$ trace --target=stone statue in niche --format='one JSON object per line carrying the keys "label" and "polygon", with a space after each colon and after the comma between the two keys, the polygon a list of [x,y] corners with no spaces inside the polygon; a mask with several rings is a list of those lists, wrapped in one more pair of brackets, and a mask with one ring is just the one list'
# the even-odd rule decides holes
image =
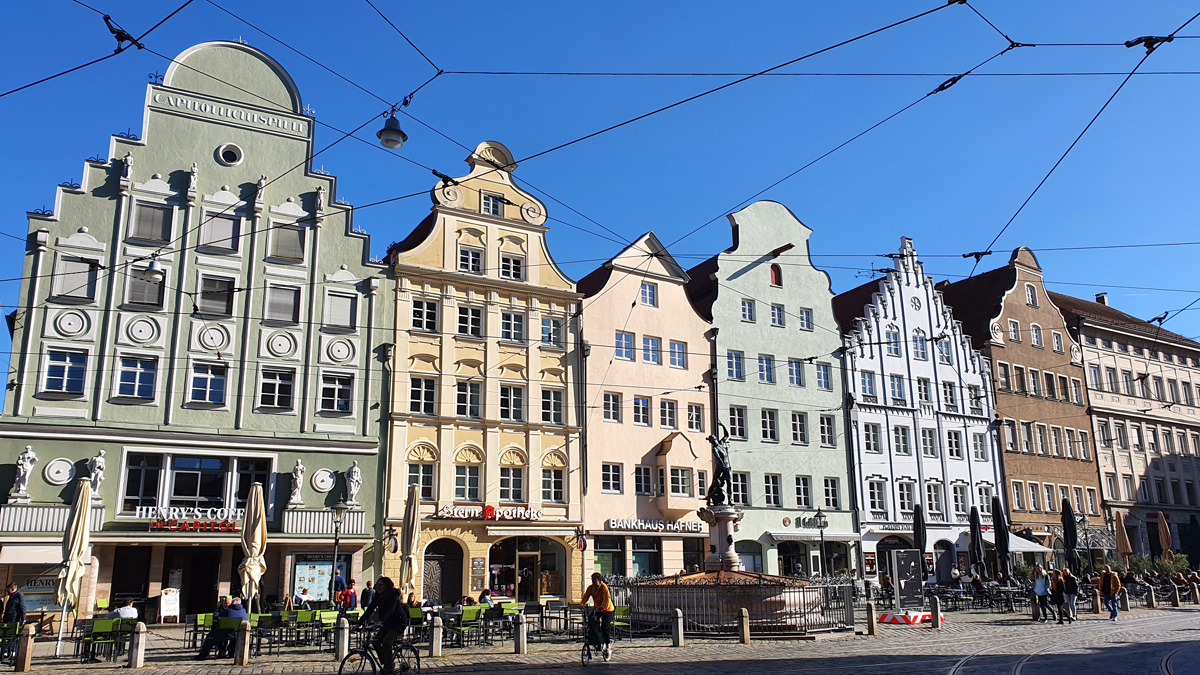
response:
{"label": "stone statue in niche", "polygon": [[294,467],[291,473],[292,477],[291,493],[289,501],[289,506],[304,506],[303,498],[301,493],[304,481],[305,468],[302,464],[301,460],[297,459]]}
{"label": "stone statue in niche", "polygon": [[122,178],[130,180],[132,171],[133,161],[132,152],[127,152],[122,160]]}
{"label": "stone statue in niche", "polygon": [[324,211],[325,201],[325,186],[319,186],[316,188],[315,209],[316,212],[320,213]]}
{"label": "stone statue in niche", "polygon": [[196,162],[192,163],[189,179],[189,192],[194,192],[197,190],[198,176],[198,167]]}
{"label": "stone statue in niche", "polygon": [[347,505],[358,505],[357,496],[362,486],[362,474],[357,461],[355,460],[345,474],[346,487],[347,491]]}
{"label": "stone statue in niche", "polygon": [[29,500],[27,491],[29,480],[32,474],[37,458],[30,445],[27,445],[16,461],[17,473],[10,497],[11,503],[27,503]]}
{"label": "stone statue in niche", "polygon": [[105,450],[100,449],[97,455],[89,460],[88,465],[93,501],[100,501],[100,488],[105,478],[106,465]]}

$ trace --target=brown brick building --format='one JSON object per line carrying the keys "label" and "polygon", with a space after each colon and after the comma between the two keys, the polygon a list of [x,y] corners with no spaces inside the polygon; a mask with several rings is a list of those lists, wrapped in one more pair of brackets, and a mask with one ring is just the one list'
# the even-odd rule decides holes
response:
{"label": "brown brick building", "polygon": [[[1087,513],[1093,524],[1100,520],[1100,495],[1081,348],[1066,327],[1063,317],[1044,287],[1042,270],[1029,248],[1016,249],[1006,266],[954,283],[943,282],[937,286],[975,345],[990,360],[996,392],[996,408],[1006,497],[1013,531],[1024,534],[1047,547],[1061,549],[1061,503],[1068,498],[1076,515]],[[1026,551],[1025,561],[1038,560],[1039,554]]]}

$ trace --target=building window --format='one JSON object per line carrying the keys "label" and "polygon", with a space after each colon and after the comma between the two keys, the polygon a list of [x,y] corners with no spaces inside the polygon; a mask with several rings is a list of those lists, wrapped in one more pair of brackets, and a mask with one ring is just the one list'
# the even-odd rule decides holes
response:
{"label": "building window", "polygon": [[565,503],[564,482],[564,471],[561,469],[544,468],[542,471],[542,501],[545,503]]}
{"label": "building window", "polygon": [[660,427],[668,429],[678,429],[677,416],[677,402],[663,399],[660,403]]}
{"label": "building window", "polygon": [[918,328],[913,334],[912,343],[912,354],[915,359],[920,360],[928,360],[928,342],[925,333]]}
{"label": "building window", "polygon": [[932,483],[926,482],[926,503],[928,510],[931,514],[941,514],[943,510],[942,507],[942,500],[941,485],[936,483]]}
{"label": "building window", "polygon": [[882,452],[881,431],[881,425],[874,423],[863,423],[863,449],[867,452],[878,453]]}
{"label": "building window", "polygon": [[1055,352],[1060,353],[1064,353],[1064,343],[1062,334],[1058,332],[1052,332],[1052,347]]}
{"label": "building window", "polygon": [[525,338],[525,314],[509,312],[501,312],[501,339],[506,341],[519,342],[523,342]]}
{"label": "building window", "polygon": [[475,502],[481,501],[480,480],[480,467],[476,465],[460,465],[455,466],[455,496],[456,500]]}
{"label": "building window", "polygon": [[154,399],[157,374],[157,359],[149,358],[123,357],[119,363],[118,386],[117,396],[123,397],[150,400]]}
{"label": "building window", "polygon": [[979,510],[981,514],[992,514],[991,504],[993,495],[992,486],[981,485],[977,487],[978,503]]}
{"label": "building window", "polygon": [[799,329],[809,331],[813,330],[814,326],[812,309],[802,308],[795,313]]}
{"label": "building window", "polygon": [[[194,298],[196,311],[200,314],[214,316],[231,316],[233,312],[234,279],[209,276],[205,275],[200,278],[200,290]],[[284,321],[295,315],[290,308],[280,308]],[[268,303],[270,303],[270,297],[273,287],[268,290]],[[294,297],[285,301],[289,303],[294,301]]]}
{"label": "building window", "polygon": [[868,482],[868,504],[869,510],[876,511],[886,511],[886,485],[884,481],[873,480]]}
{"label": "building window", "polygon": [[791,420],[793,443],[808,444],[807,421],[807,414],[802,412],[793,412],[791,415]]}
{"label": "building window", "polygon": [[541,321],[541,341],[543,345],[553,347],[560,348],[564,348],[563,323],[561,319],[545,317]]}
{"label": "building window", "polygon": [[974,433],[972,436],[973,458],[978,461],[987,461],[988,457],[987,454],[986,439],[985,434],[979,433]]}
{"label": "building window", "polygon": [[503,385],[500,388],[500,418],[503,420],[518,421],[522,421],[524,418],[523,412],[524,408],[524,390],[521,386]]}
{"label": "building window", "polygon": [[162,456],[154,454],[129,453],[126,460],[125,469],[125,485],[122,503],[122,510],[126,512],[135,511],[138,507],[159,505],[159,488],[162,469]]}
{"label": "building window", "polygon": [[670,361],[670,366],[674,368],[687,369],[687,344],[682,342],[672,340],[669,343]]}
{"label": "building window", "polygon": [[410,383],[410,413],[432,415],[436,413],[436,379],[430,378],[412,377]]}
{"label": "building window", "polygon": [[954,485],[952,489],[953,506],[955,514],[964,515],[968,512],[969,506],[968,486],[964,485]]}
{"label": "building window", "polygon": [[1016,481],[1012,481],[1012,508],[1015,510],[1024,510],[1024,487],[1023,483]]}
{"label": "building window", "polygon": [[924,457],[937,457],[938,450],[937,441],[937,433],[935,429],[920,429],[922,449],[922,453]]}
{"label": "building window", "polygon": [[271,462],[267,459],[259,459],[237,458],[236,463],[236,490],[235,499],[237,507],[244,508],[249,499],[250,487],[255,483],[260,483],[266,492],[271,476]]}
{"label": "building window", "polygon": [[983,415],[983,406],[982,402],[985,396],[982,392],[980,387],[975,385],[968,385],[968,402],[971,413],[975,415]]}
{"label": "building window", "polygon": [[209,364],[195,364],[192,368],[192,376],[189,402],[207,404],[224,404],[226,387],[227,367],[223,365]]}
{"label": "building window", "polygon": [[458,334],[478,338],[483,338],[483,324],[482,309],[473,307],[460,307],[458,309]]}
{"label": "building window", "polygon": [[957,412],[959,408],[956,388],[953,382],[942,382],[943,404],[946,410],[952,412]]}
{"label": "building window", "polygon": [[129,237],[154,242],[166,242],[170,240],[171,227],[173,216],[173,207],[141,203],[136,205],[133,221],[130,226]]}
{"label": "building window", "polygon": [[865,402],[874,403],[878,400],[875,381],[875,374],[870,371],[862,371],[860,374],[860,389],[862,397]]}
{"label": "building window", "polygon": [[802,476],[798,475],[795,477],[796,499],[796,505],[800,508],[810,508],[812,505],[811,480],[810,476]]}
{"label": "building window", "polygon": [[766,506],[773,507],[781,507],[782,505],[780,486],[780,475],[768,474],[764,476],[764,502]]}
{"label": "building window", "polygon": [[499,217],[503,217],[503,196],[480,192],[480,209],[482,214]]}
{"label": "building window", "polygon": [[643,355],[642,362],[655,365],[661,365],[662,361],[661,356],[661,339],[656,337],[643,336]]}
{"label": "building window", "polygon": [[947,336],[937,341],[937,347],[939,363],[946,364],[952,364],[952,346],[951,339]]}
{"label": "building window", "polygon": [[1025,284],[1025,290],[1026,302],[1028,306],[1037,307],[1038,305],[1038,298],[1036,288],[1031,284]]}
{"label": "building window", "polygon": [[55,297],[65,299],[90,301],[95,299],[96,285],[99,266],[98,261],[89,259],[62,256],[57,259],[55,270]]}
{"label": "building window", "polygon": [[615,332],[615,345],[614,356],[618,359],[632,361],[634,360],[633,334],[620,331]]}
{"label": "building window", "polygon": [[500,255],[500,277],[506,279],[520,281],[524,279],[524,258],[519,256]]}
{"label": "building window", "polygon": [[930,380],[926,378],[917,378],[917,386],[918,400],[923,403],[932,403],[932,385]]}
{"label": "building window", "polygon": [[47,353],[47,364],[44,391],[76,395],[83,395],[87,360],[87,354],[82,352],[50,349]]}
{"label": "building window", "polygon": [[[1046,503],[1046,510],[1050,512],[1057,512],[1058,510],[1055,500],[1055,490],[1053,485],[1046,484],[1044,487],[1044,491]],[[1036,495],[1031,493],[1031,506],[1034,505],[1034,510],[1036,510]],[[1030,487],[1032,493],[1036,493],[1036,488],[1032,483]]]}
{"label": "building window", "polygon": [[1000,390],[1011,390],[1011,383],[1010,370],[1008,364],[1004,363],[997,363],[997,383]]}
{"label": "building window", "polygon": [[832,372],[830,364],[816,363],[816,376],[817,388],[823,390],[832,390]]}
{"label": "building window", "polygon": [[357,310],[357,297],[349,294],[329,293],[326,297],[326,305],[325,310],[326,326],[344,329],[352,329],[356,328]]}
{"label": "building window", "polygon": [[962,434],[960,431],[952,430],[947,433],[947,452],[949,457],[953,459],[964,459],[962,443]]}
{"label": "building window", "polygon": [[1009,319],[1008,323],[1009,331],[1009,341],[1018,343],[1021,342],[1021,336],[1020,325],[1018,321]]}
{"label": "building window", "polygon": [[177,507],[221,507],[224,502],[227,473],[227,460],[223,458],[192,456],[175,456],[172,461],[172,484],[169,505]]}
{"label": "building window", "polygon": [[759,383],[774,384],[775,380],[775,369],[773,357],[769,355],[758,355]]}
{"label": "building window", "polygon": [[729,412],[729,431],[732,438],[743,439],[747,439],[746,418],[746,407],[731,406]]}
{"label": "building window", "polygon": [[1094,515],[1098,514],[1098,503],[1096,490],[1092,488],[1087,488],[1087,505],[1088,513]]}
{"label": "building window", "polygon": [[296,287],[271,285],[266,290],[266,305],[265,320],[289,323],[299,323],[300,288]]}
{"label": "building window", "polygon": [[229,253],[236,252],[238,248],[239,235],[241,219],[235,216],[211,214],[206,216],[200,230],[200,246],[206,249],[211,249],[217,252]]}
{"label": "building window", "polygon": [[910,439],[909,428],[905,426],[895,426],[893,429],[893,438],[896,455],[911,455],[912,451],[910,443]]}
{"label": "building window", "polygon": [[695,432],[704,432],[704,409],[703,405],[689,403],[687,407],[688,419],[688,431]]}
{"label": "building window", "polygon": [[513,502],[524,502],[523,483],[523,469],[519,467],[500,467],[500,477],[499,498],[502,501]]}
{"label": "building window", "polygon": [[436,302],[424,300],[413,300],[413,317],[412,328],[419,331],[434,332],[438,330],[437,318],[438,306]]}
{"label": "building window", "polygon": [[761,428],[763,441],[770,442],[778,442],[777,411],[773,410],[763,409],[761,412]]}
{"label": "building window", "polygon": [[890,356],[902,356],[900,332],[895,329],[888,329],[885,333],[885,340],[886,354]]}
{"label": "building window", "polygon": [[658,307],[657,296],[657,285],[653,283],[643,281],[640,285],[640,303],[645,306]]}
{"label": "building window", "polygon": [[651,426],[650,412],[651,400],[649,397],[635,396],[633,400],[633,424],[641,426]]}
{"label": "building window", "polygon": [[901,512],[910,513],[914,510],[915,498],[915,484],[910,482],[902,482],[897,484],[898,492],[898,507]]}
{"label": "building window", "polygon": [[435,484],[434,477],[434,472],[435,466],[431,463],[414,463],[408,465],[408,485],[418,485],[419,497],[422,501],[434,501],[434,489]]}
{"label": "building window", "polygon": [[622,419],[621,395],[617,393],[605,392],[603,400],[603,410],[604,420],[607,421],[620,423]]}
{"label": "building window", "polygon": [[730,488],[730,503],[748,506],[750,504],[749,493],[749,473],[732,473]]}
{"label": "building window", "polygon": [[640,495],[649,496],[654,494],[652,472],[652,468],[647,466],[634,466],[635,488],[635,494]]}
{"label": "building window", "polygon": [[321,399],[320,408],[322,412],[345,413],[352,413],[351,405],[353,386],[353,378],[348,375],[327,375],[322,375]]}
{"label": "building window", "polygon": [[[602,491],[610,493],[622,493],[622,466],[619,464],[606,463],[601,465],[601,475]],[[637,467],[644,468],[649,472],[649,467]]]}
{"label": "building window", "polygon": [[542,397],[542,423],[559,425],[563,424],[563,390],[543,389],[541,393]]}
{"label": "building window", "polygon": [[802,361],[795,359],[788,359],[788,369],[789,385],[796,387],[804,387],[805,383],[803,365]]}
{"label": "building window", "polygon": [[128,274],[126,302],[130,305],[141,308],[161,308],[163,304],[164,290],[164,281],[151,281],[144,269],[134,269]]}
{"label": "building window", "polygon": [[1055,427],[1050,429],[1051,448],[1052,454],[1057,457],[1063,457],[1062,438],[1062,429]]}
{"label": "building window", "polygon": [[[1028,484],[1029,494],[1029,509],[1032,511],[1040,511],[1041,509],[1038,485],[1032,482]],[[1054,500],[1048,500],[1051,502]]]}
{"label": "building window", "polygon": [[755,304],[753,300],[747,299],[741,299],[741,317],[743,321],[750,322],[755,322]]}
{"label": "building window", "polygon": [[692,497],[692,474],[689,468],[672,467],[670,470],[670,478],[671,494],[674,496],[687,497]]}
{"label": "building window", "polygon": [[305,245],[305,230],[298,227],[281,227],[275,226],[272,231],[271,240],[270,257],[284,260],[295,261],[303,260]]}
{"label": "building window", "polygon": [[820,441],[822,446],[834,446],[836,441],[835,420],[834,416],[830,415],[822,415],[819,421]]}
{"label": "building window", "polygon": [[771,264],[769,269],[770,279],[770,284],[773,286],[780,287],[783,285],[783,281],[781,267],[777,264]]}
{"label": "building window", "polygon": [[459,264],[458,269],[462,272],[479,275],[483,275],[482,251],[464,247],[459,249]]}
{"label": "building window", "polygon": [[771,309],[771,325],[777,327],[785,327],[785,311],[783,306],[778,304],[772,304]]}
{"label": "building window", "polygon": [[824,494],[825,508],[836,510],[840,508],[840,500],[838,478],[828,477],[824,479]]}
{"label": "building window", "polygon": [[729,351],[727,354],[727,378],[731,380],[744,380],[744,360],[742,352]]}
{"label": "building window", "polygon": [[889,375],[889,387],[891,399],[891,404],[895,406],[905,406],[907,403],[906,389],[904,385],[903,375]]}

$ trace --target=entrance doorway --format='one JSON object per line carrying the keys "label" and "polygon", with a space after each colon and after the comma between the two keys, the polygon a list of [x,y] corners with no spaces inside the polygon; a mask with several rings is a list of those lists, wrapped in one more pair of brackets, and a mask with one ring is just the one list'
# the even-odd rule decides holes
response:
{"label": "entrance doorway", "polygon": [[886,576],[890,576],[895,583],[895,573],[892,569],[891,550],[910,549],[914,547],[911,543],[902,537],[896,535],[892,535],[882,539],[876,546],[877,556],[877,563],[879,570],[879,578],[881,582]]}
{"label": "entrance doorway", "polygon": [[517,570],[518,580],[517,598],[518,602],[537,602],[540,596],[538,579],[539,581],[540,555],[536,553],[530,554],[522,553],[518,555]]}
{"label": "entrance doorway", "polygon": [[787,576],[797,576],[802,577],[807,576],[807,560],[806,547],[794,541],[783,541],[778,544],[779,562],[779,574]]}
{"label": "entrance doorway", "polygon": [[952,570],[956,562],[954,545],[949,542],[944,540],[940,540],[934,544],[934,564],[936,579],[938,583],[951,583],[951,578]]}
{"label": "entrance doorway", "polygon": [[440,538],[430,543],[425,550],[423,561],[422,594],[424,600],[429,600],[437,604],[454,604],[463,596],[463,585],[462,581],[464,556],[461,546],[452,539]]}
{"label": "entrance doorway", "polygon": [[[181,615],[212,612],[215,608],[218,600],[218,586],[221,551],[220,547],[168,547],[165,551],[162,581],[164,587],[171,587],[177,583],[180,590],[180,605]],[[229,570],[224,570],[224,574],[229,574]]]}
{"label": "entrance doorway", "polygon": [[114,557],[110,598],[110,607],[115,608],[122,606],[126,598],[132,598],[141,617],[146,617],[145,607],[148,590],[151,546],[120,546],[115,549]]}

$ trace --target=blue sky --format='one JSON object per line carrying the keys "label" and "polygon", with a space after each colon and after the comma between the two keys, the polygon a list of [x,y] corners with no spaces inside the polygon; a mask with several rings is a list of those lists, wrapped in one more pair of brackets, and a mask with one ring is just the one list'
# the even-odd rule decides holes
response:
{"label": "blue sky", "polygon": [[[972,76],[935,95],[762,196],[783,203],[812,228],[815,263],[831,272],[837,293],[859,284],[909,235],[935,278],[967,274],[973,264],[957,255],[983,249],[1120,82],[1123,76]],[[945,77],[762,77],[522,164],[514,174],[630,240],[649,229],[667,243],[727,211],[754,193],[937,87]],[[444,71],[754,72],[942,4],[943,0],[836,3],[757,2],[734,11],[728,3],[605,2],[421,3],[380,1],[375,3]],[[1005,264],[1010,249],[1197,241],[1195,169],[1200,132],[1194,122],[1200,75],[1144,75],[1133,78],[983,261],[981,271]],[[418,93],[408,112],[468,147],[489,139],[502,141],[521,158],[737,78],[731,77],[577,77],[444,75]],[[23,237],[27,210],[53,206],[56,183],[79,180],[83,159],[107,151],[110,133],[140,129],[147,74],[166,71],[167,62],[148,52],[131,50],[95,66],[0,100],[10,150],[0,172],[7,197],[0,230]],[[243,3],[214,1],[382,97],[398,101],[436,71],[363,1]],[[1008,43],[965,6],[954,7],[786,68],[793,73],[959,73],[1002,50]],[[1038,253],[1052,289],[1085,297],[1107,290],[1112,305],[1146,319],[1200,297],[1200,282],[1187,275],[1200,246]],[[1171,32],[1200,8],[1184,2],[1064,2],[976,0],[975,7],[1017,42],[1114,42]],[[240,38],[272,55],[289,70],[320,121],[350,130],[384,109],[382,104],[202,0],[197,0],[147,38],[146,46],[171,57],[198,41]],[[0,91],[107,54],[114,44],[99,15],[68,0],[46,0],[9,7],[9,65],[0,76]],[[361,204],[428,189],[435,177],[365,144],[347,141],[316,158],[315,164],[339,177],[340,198]],[[1128,72],[1145,52],[1139,47],[1044,47],[1011,50],[978,73]],[[356,212],[355,225],[370,232],[378,255],[428,213],[429,199],[423,196]],[[569,275],[580,278],[623,245],[551,222],[551,251]],[[404,155],[451,175],[463,175],[466,150],[407,119]],[[178,2],[95,0],[92,4],[138,35],[176,7]],[[730,243],[727,222],[722,218],[671,248],[686,268]],[[1183,39],[1159,48],[1142,67],[1148,71],[1200,71],[1200,39]],[[1200,335],[1200,312],[1188,310],[1166,325],[1185,336]],[[550,214],[587,230],[601,231],[585,219],[549,201]],[[20,270],[20,246],[3,246],[0,259],[10,271]],[[18,282],[0,283],[6,314],[18,298]],[[328,129],[318,128],[318,148],[338,138]],[[1180,35],[1200,35],[1199,19]],[[359,135],[374,142],[374,122]]]}

